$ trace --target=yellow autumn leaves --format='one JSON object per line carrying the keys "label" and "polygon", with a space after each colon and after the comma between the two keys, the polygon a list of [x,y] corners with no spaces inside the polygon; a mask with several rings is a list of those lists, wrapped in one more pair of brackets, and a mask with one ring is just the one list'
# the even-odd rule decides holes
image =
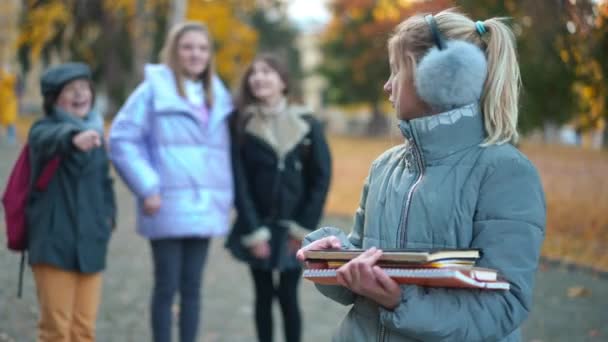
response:
{"label": "yellow autumn leaves", "polygon": [[19,46],[29,43],[31,47],[31,55],[34,59],[38,59],[45,44],[55,36],[57,32],[68,24],[72,17],[65,1],[55,0],[40,5],[30,10],[29,7],[33,5],[34,1],[28,0],[28,12],[25,18],[25,22],[23,28],[20,33],[18,41]]}
{"label": "yellow autumn leaves", "polygon": [[[251,61],[255,52],[258,40],[257,32],[241,19],[249,12],[253,10],[254,6],[251,1],[187,0],[185,20],[202,21],[208,25],[216,44],[216,56],[217,68],[220,74],[227,79],[234,80],[242,71],[242,67]],[[25,15],[17,43],[18,46],[30,45],[30,59],[38,61],[43,50],[47,44],[61,33],[61,39],[71,39],[70,30],[73,30],[74,12],[77,4],[75,0],[48,0],[42,3],[29,0],[24,5]],[[163,5],[170,9],[172,1],[168,0],[102,0],[101,8],[107,13],[111,13],[128,21],[127,31],[133,36],[145,29],[150,32],[157,28],[144,28],[134,26],[145,24],[150,24],[151,21],[131,20],[142,11],[151,12],[152,7]],[[100,27],[89,27],[92,39],[104,30]]]}
{"label": "yellow autumn leaves", "polygon": [[254,29],[247,25],[237,17],[237,7],[243,12],[243,7],[237,6],[239,2],[221,1],[189,1],[186,13],[186,19],[200,21],[207,24],[216,43],[216,66],[219,73],[228,80],[235,80],[242,72],[244,67],[253,59],[258,39],[258,34]]}

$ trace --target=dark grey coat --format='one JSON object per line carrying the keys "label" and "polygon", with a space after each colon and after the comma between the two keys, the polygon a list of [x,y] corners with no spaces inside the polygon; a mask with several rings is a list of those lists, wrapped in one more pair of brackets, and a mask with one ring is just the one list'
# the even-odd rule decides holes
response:
{"label": "dark grey coat", "polygon": [[86,153],[76,149],[71,142],[74,135],[93,126],[93,117],[82,120],[56,109],[52,114],[36,122],[31,129],[28,137],[32,167],[32,174],[35,180],[46,162],[55,156],[61,157],[60,165],[45,191],[32,190],[29,200],[26,215],[28,227],[28,251],[30,264],[49,264],[66,270],[87,273],[98,272],[104,270],[108,244],[116,214],[113,182],[110,176],[109,162],[104,145]]}

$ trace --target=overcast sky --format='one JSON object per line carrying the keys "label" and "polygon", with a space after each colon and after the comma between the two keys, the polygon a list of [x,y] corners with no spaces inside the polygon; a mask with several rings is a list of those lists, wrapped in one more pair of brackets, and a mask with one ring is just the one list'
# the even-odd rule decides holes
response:
{"label": "overcast sky", "polygon": [[308,28],[313,28],[325,24],[329,19],[330,14],[325,6],[326,0],[289,0],[288,14],[297,24],[297,25],[305,29]]}

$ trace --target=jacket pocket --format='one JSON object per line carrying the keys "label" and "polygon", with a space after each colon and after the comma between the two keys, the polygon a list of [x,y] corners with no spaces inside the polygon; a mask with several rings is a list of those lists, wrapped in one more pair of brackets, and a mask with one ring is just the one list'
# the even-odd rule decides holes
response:
{"label": "jacket pocket", "polygon": [[108,240],[111,234],[111,218],[107,210],[95,210],[93,216],[95,220],[91,220],[89,226],[85,227],[81,227],[81,229],[87,230],[87,235],[94,239],[101,240]]}

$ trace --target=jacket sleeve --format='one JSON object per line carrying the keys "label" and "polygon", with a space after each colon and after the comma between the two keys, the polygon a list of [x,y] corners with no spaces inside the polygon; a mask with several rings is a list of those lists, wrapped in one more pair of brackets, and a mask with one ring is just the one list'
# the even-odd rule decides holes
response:
{"label": "jacket sleeve", "polygon": [[35,123],[30,130],[28,138],[28,143],[31,150],[35,152],[39,160],[44,161],[48,160],[57,155],[66,155],[77,151],[72,142],[74,136],[82,130],[74,125],[67,123],[53,122],[50,118],[45,118]]}
{"label": "jacket sleeve", "polygon": [[147,143],[148,128],[151,96],[149,86],[143,82],[130,96],[113,121],[109,136],[110,157],[120,176],[134,194],[141,199],[160,193],[160,180],[157,172],[151,163]]}
{"label": "jacket sleeve", "polygon": [[418,340],[431,341],[498,341],[507,336],[521,325],[530,311],[535,273],[537,269],[541,245],[544,238],[546,211],[544,195],[539,177],[534,167],[527,160],[509,159],[489,168],[480,188],[473,226],[472,248],[481,248],[483,253],[478,266],[497,269],[512,286],[509,291],[493,291],[426,288],[415,286],[402,286],[402,303],[393,311],[381,309],[381,323],[388,328]]}
{"label": "jacket sleeve", "polygon": [[331,154],[323,132],[323,129],[318,121],[311,119],[311,132],[310,136],[311,140],[310,153],[310,157],[303,161],[308,164],[303,166],[306,171],[307,183],[307,195],[302,207],[298,211],[295,221],[298,227],[290,229],[291,234],[301,239],[313,229],[315,229],[321,218],[329,187],[331,178]]}
{"label": "jacket sleeve", "polygon": [[239,221],[243,223],[236,226],[240,229],[241,243],[246,246],[250,246],[256,243],[269,240],[271,234],[268,227],[262,226],[255,206],[251,194],[249,187],[247,174],[243,163],[241,151],[241,144],[238,140],[236,129],[232,134],[231,152],[234,182],[235,200],[235,206],[239,217]]}
{"label": "jacket sleeve", "polygon": [[[365,209],[369,184],[369,176],[365,183],[361,196],[360,205],[355,214],[353,229],[348,236],[339,228],[329,227],[321,228],[314,231],[306,236],[303,241],[304,246],[322,238],[330,236],[335,236],[339,238],[342,245],[342,249],[357,249],[362,248],[362,240],[364,228],[365,216]],[[352,291],[342,286],[336,285],[324,285],[315,283],[315,287],[325,296],[343,305],[350,305],[354,303],[356,296]]]}

